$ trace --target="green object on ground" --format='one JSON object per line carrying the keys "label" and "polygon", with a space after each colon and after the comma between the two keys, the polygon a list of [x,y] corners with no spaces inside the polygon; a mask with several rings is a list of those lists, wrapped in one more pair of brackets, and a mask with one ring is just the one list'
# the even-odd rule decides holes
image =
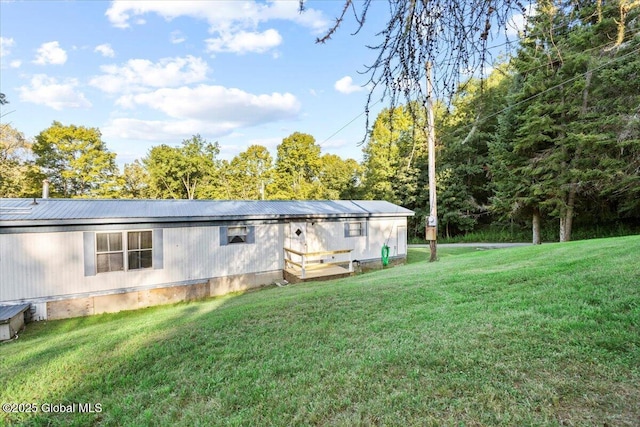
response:
{"label": "green object on ground", "polygon": [[389,245],[388,247],[385,243],[382,247],[381,254],[381,258],[382,264],[383,266],[387,266],[389,263]]}

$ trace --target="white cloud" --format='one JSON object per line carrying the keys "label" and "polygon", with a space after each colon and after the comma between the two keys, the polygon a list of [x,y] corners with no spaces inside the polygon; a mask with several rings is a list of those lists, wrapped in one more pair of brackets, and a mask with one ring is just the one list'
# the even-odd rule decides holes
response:
{"label": "white cloud", "polygon": [[113,58],[115,55],[115,53],[113,49],[110,44],[106,43],[102,44],[95,47],[94,52],[98,52],[102,54],[105,57],[109,57]]}
{"label": "white cloud", "polygon": [[364,87],[353,84],[353,80],[350,76],[346,76],[335,82],[334,86],[335,90],[341,93],[345,94],[349,94],[360,91],[364,90]]}
{"label": "white cloud", "polygon": [[186,41],[186,37],[183,35],[181,31],[177,30],[174,31],[170,33],[170,40],[172,44],[178,44],[182,43]]}
{"label": "white cloud", "polygon": [[144,120],[128,118],[117,118],[110,121],[106,126],[102,127],[103,134],[109,138],[115,138],[130,139],[152,141],[173,141],[185,138],[197,133],[213,137],[221,136],[230,133],[235,127],[233,123],[215,122],[210,122],[195,120]]}
{"label": "white cloud", "polygon": [[14,46],[15,42],[13,38],[0,37],[0,58],[3,57],[7,56],[11,53],[10,48]]}
{"label": "white cloud", "polygon": [[212,52],[231,52],[241,54],[250,52],[261,53],[266,52],[282,43],[282,37],[275,29],[269,29],[261,33],[257,32],[240,31],[235,33],[221,33],[218,38],[212,38],[205,40],[207,47],[207,51]]}
{"label": "white cloud", "polygon": [[152,92],[133,95],[126,95],[120,98],[117,103],[122,106],[129,107],[140,105],[161,111],[173,118],[192,119],[215,122],[231,123],[237,126],[250,126],[273,121],[292,118],[296,116],[300,109],[300,104],[294,95],[287,93],[277,93],[256,95],[234,88],[227,88],[220,86],[200,85],[196,87],[164,88]]}
{"label": "white cloud", "polygon": [[33,104],[44,105],[59,111],[65,108],[88,108],[92,105],[86,98],[82,92],[77,91],[78,83],[77,79],[67,79],[61,82],[54,78],[41,74],[33,76],[29,86],[23,86],[18,88],[21,101],[35,103]]}
{"label": "white cloud", "polygon": [[[265,52],[281,43],[281,36],[274,30],[258,31],[260,24],[273,20],[287,20],[310,29],[312,32],[320,34],[328,28],[330,21],[319,11],[307,7],[303,13],[299,13],[299,3],[295,1],[270,1],[266,3],[254,1],[217,1],[213,2],[201,1],[143,1],[115,0],[105,14],[112,24],[120,28],[128,28],[135,17],[151,13],[157,14],[169,21],[178,17],[188,17],[205,20],[209,25],[210,34],[218,34],[217,38],[207,40],[213,52]],[[267,36],[268,40],[257,40],[257,36]]]}
{"label": "white cloud", "polygon": [[12,68],[18,68],[22,65],[22,61],[20,60],[14,60],[10,62],[9,65]]}
{"label": "white cloud", "polygon": [[66,51],[59,46],[59,42],[55,41],[51,41],[53,42],[44,43],[38,48],[37,52],[37,56],[33,62],[40,65],[52,64],[57,65],[61,65],[65,63],[67,59],[67,55]]}
{"label": "white cloud", "polygon": [[199,133],[208,137],[217,137],[231,134],[238,129],[296,117],[300,109],[300,104],[293,95],[286,93],[282,94],[278,93],[257,95],[248,93],[238,89],[215,86],[202,85],[192,88],[184,87],[172,89],[168,88],[161,89],[148,93],[122,96],[117,102],[121,107],[130,108],[143,106],[166,113],[168,119],[151,121],[129,118],[115,118],[103,130],[106,136],[130,139],[161,141],[187,137],[195,133]]}
{"label": "white cloud", "polygon": [[156,63],[143,59],[131,59],[121,66],[113,65],[107,65],[101,66],[101,70],[104,74],[100,76],[96,76],[91,79],[89,84],[109,93],[139,92],[149,88],[172,87],[186,84],[195,83],[205,80],[209,69],[207,64],[204,60],[191,56],[186,57],[164,58]]}

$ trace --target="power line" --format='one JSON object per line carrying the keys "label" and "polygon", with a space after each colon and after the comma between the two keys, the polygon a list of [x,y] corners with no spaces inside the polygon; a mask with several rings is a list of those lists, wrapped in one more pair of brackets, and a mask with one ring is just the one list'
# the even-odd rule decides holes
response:
{"label": "power line", "polygon": [[[535,98],[547,92],[555,89],[565,84],[584,76],[589,72],[595,71],[621,59],[639,51],[640,49],[638,49],[622,56],[614,59],[582,74],[574,77],[546,90],[514,104],[502,110],[478,120],[478,122],[482,122],[502,113],[508,109]],[[322,146],[358,119],[368,112],[365,110],[356,116],[326,138],[318,146]],[[604,49],[606,46],[611,45],[611,41],[585,50],[583,52],[590,52],[595,50]],[[508,41],[498,45],[487,47],[487,51],[510,44],[519,42]],[[522,73],[528,73],[546,67],[548,64],[543,64],[523,71]],[[629,34],[629,40],[640,34],[640,30]],[[372,107],[380,103],[383,100],[379,100],[369,106]],[[554,28],[559,28],[566,25],[559,25]],[[472,125],[470,125],[461,128],[463,129]]]}

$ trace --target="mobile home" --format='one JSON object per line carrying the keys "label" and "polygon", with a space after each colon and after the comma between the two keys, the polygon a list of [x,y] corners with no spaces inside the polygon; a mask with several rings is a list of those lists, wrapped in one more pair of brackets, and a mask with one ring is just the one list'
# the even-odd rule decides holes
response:
{"label": "mobile home", "polygon": [[219,295],[283,281],[285,276],[290,278],[311,276],[312,268],[322,264],[342,266],[342,271],[352,272],[354,265],[379,266],[382,246],[387,245],[391,262],[403,262],[407,253],[407,217],[413,215],[412,211],[384,201],[216,201],[156,200],[18,199],[0,199],[0,305],[7,306],[29,303],[34,319],[56,319],[139,308],[160,304]]}

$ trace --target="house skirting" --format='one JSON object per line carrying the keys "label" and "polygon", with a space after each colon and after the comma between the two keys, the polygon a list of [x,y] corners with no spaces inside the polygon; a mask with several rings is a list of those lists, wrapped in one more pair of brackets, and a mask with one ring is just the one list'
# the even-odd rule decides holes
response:
{"label": "house skirting", "polygon": [[53,320],[138,309],[159,305],[204,299],[224,295],[229,293],[249,290],[273,283],[282,279],[282,270],[267,272],[253,273],[213,278],[205,280],[179,284],[173,284],[147,289],[135,289],[119,290],[112,293],[82,296],[58,297],[54,300],[35,303],[37,320]]}
{"label": "house skirting", "polygon": [[381,258],[370,259],[364,260],[354,260],[354,271],[357,273],[364,273],[369,271],[378,270],[404,264],[406,263],[406,255],[401,255],[399,256],[389,257],[389,262],[387,266],[383,266]]}
{"label": "house skirting", "polygon": [[[223,295],[234,292],[241,292],[271,284],[283,279],[283,270],[244,274],[177,283],[144,288],[130,288],[90,294],[56,296],[49,299],[39,299],[31,301],[19,301],[31,303],[33,320],[52,320],[139,309],[160,305],[199,300]],[[381,259],[354,260],[354,274],[362,273],[383,268]],[[388,267],[404,264],[406,260],[406,256],[398,256],[389,258]]]}

